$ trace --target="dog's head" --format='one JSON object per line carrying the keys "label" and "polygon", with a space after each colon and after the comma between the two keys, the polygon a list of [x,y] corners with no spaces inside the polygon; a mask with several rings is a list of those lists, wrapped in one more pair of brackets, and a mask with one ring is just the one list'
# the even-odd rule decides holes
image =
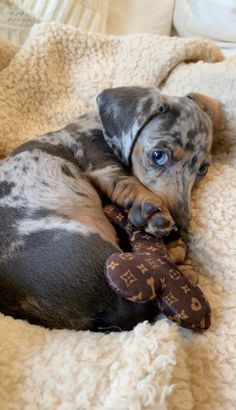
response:
{"label": "dog's head", "polygon": [[185,228],[189,218],[190,196],[194,184],[207,173],[210,159],[210,153],[213,135],[213,125],[219,118],[220,114],[219,105],[211,98],[198,94],[191,94],[184,97],[177,97],[162,95],[156,88],[130,87],[122,87],[118,88],[105,90],[98,95],[97,102],[100,116],[106,140],[122,163],[131,169],[133,174],[151,191],[160,195],[180,228]]}

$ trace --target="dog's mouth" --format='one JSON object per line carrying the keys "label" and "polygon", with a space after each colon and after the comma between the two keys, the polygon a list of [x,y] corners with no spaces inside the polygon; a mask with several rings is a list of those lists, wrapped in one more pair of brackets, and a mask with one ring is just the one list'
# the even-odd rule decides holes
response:
{"label": "dog's mouth", "polygon": [[178,239],[183,238],[182,232],[181,228],[180,228],[176,225],[175,225],[168,235],[167,235],[162,238],[165,243],[166,244],[170,242],[180,240]]}

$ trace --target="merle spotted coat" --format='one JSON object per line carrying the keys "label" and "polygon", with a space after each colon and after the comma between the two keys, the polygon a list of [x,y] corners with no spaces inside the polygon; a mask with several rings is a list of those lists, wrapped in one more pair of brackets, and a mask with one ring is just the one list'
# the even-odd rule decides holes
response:
{"label": "merle spotted coat", "polygon": [[[124,87],[103,91],[97,98],[98,112],[85,114],[64,128],[23,144],[4,160],[0,166],[0,312],[52,328],[61,328],[101,330],[131,329],[137,323],[146,319],[152,320],[156,312],[150,304],[139,305],[123,299],[112,291],[103,276],[104,261],[119,247],[116,232],[103,213],[102,198],[107,197],[112,201],[128,208],[131,222],[153,234],[168,235],[177,226],[179,230],[186,229],[189,216],[190,195],[195,182],[207,172],[212,141],[213,121],[216,105],[211,99],[197,94],[184,97],[173,97],[162,95],[156,88]],[[185,253],[182,241],[169,246],[169,252],[177,262],[181,262]]]}

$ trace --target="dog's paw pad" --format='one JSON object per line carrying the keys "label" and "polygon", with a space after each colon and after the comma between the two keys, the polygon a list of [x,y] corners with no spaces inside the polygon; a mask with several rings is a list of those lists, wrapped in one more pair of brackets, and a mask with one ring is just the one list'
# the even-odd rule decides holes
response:
{"label": "dog's paw pad", "polygon": [[147,201],[142,204],[137,202],[132,205],[129,212],[129,219],[132,224],[137,228],[145,229],[145,231],[150,233],[154,235],[159,235],[163,236],[168,234],[175,226],[174,222],[168,210],[161,205],[156,205],[152,203]]}
{"label": "dog's paw pad", "polygon": [[147,218],[144,217],[140,212],[136,212],[135,214],[134,212],[130,218],[131,222],[135,227],[140,228],[144,228],[147,224]]}
{"label": "dog's paw pad", "polygon": [[163,228],[168,226],[170,222],[166,217],[162,216],[158,215],[160,214],[155,214],[155,216],[154,214],[150,220],[151,224],[155,227]]}
{"label": "dog's paw pad", "polygon": [[143,206],[143,210],[146,215],[149,216],[150,216],[157,212],[161,212],[163,211],[163,207],[161,206],[157,206],[149,202],[145,202]]}

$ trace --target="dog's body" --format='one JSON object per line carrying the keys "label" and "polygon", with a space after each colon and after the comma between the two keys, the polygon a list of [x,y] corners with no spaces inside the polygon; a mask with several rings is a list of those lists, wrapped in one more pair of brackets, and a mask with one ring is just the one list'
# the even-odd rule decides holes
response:
{"label": "dog's body", "polygon": [[[140,321],[152,319],[156,313],[151,303],[137,304],[127,301],[114,293],[107,283],[103,272],[105,260],[119,248],[116,232],[103,213],[101,194],[117,203],[130,209],[129,216],[133,223],[154,234],[168,235],[174,227],[172,216],[180,228],[187,227],[190,194],[198,172],[208,160],[212,141],[212,119],[209,113],[214,111],[209,103],[199,97],[197,102],[186,97],[178,98],[162,96],[157,90],[137,87],[129,87],[104,91],[98,98],[99,113],[90,113],[81,117],[74,123],[57,132],[50,133],[22,145],[3,161],[0,167],[0,212],[1,228],[0,251],[0,311],[48,327],[98,330],[111,329],[130,329]],[[178,260],[179,248],[174,256]]]}

